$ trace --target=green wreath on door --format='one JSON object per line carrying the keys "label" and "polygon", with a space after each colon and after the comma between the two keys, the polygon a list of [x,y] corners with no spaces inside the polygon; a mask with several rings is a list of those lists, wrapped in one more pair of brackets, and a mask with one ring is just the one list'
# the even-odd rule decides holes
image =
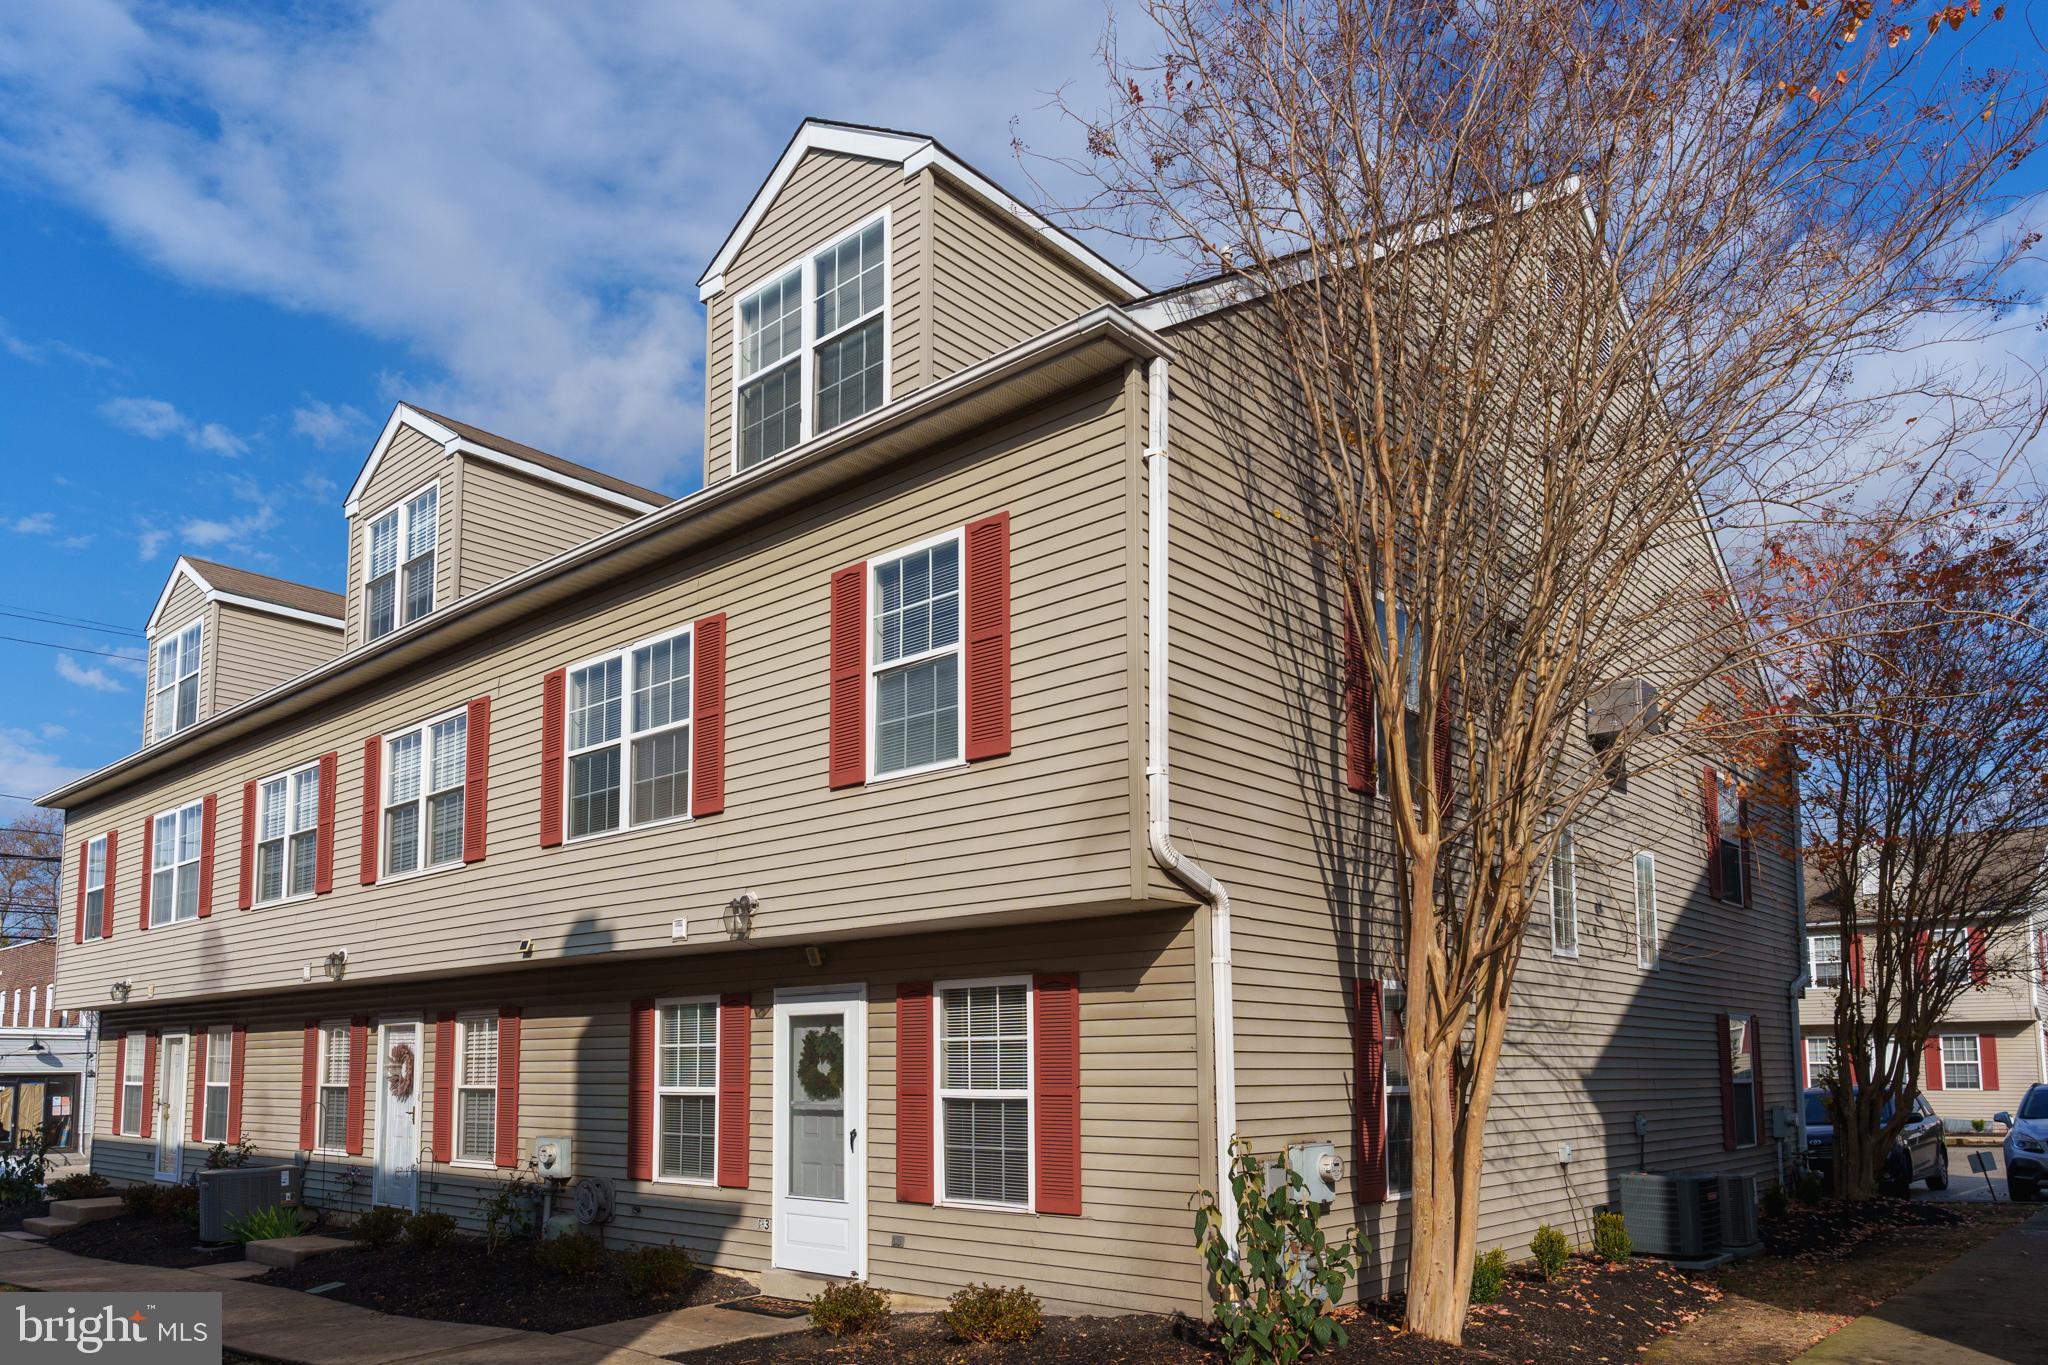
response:
{"label": "green wreath on door", "polygon": [[801,1049],[797,1067],[797,1077],[808,1099],[831,1100],[839,1098],[843,1087],[844,1063],[842,1034],[835,1029],[817,1029],[806,1033]]}

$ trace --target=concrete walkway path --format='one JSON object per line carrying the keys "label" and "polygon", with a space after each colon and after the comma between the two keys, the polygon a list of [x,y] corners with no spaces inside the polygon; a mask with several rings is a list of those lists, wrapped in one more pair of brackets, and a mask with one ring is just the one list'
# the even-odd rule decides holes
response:
{"label": "concrete walkway path", "polygon": [[2048,1362],[2048,1219],[2038,1215],[1971,1250],[1897,1294],[1798,1357],[1798,1362],[1860,1362],[1866,1365],[1998,1365],[2021,1362]]}
{"label": "concrete walkway path", "polygon": [[0,1237],[0,1282],[37,1290],[78,1292],[139,1290],[213,1292],[221,1294],[224,1346],[296,1365],[374,1365],[432,1357],[437,1361],[549,1365],[653,1365],[661,1354],[808,1328],[804,1319],[784,1320],[708,1307],[690,1308],[559,1335],[402,1317],[293,1290],[222,1278],[218,1273],[132,1265],[73,1255],[37,1242]]}

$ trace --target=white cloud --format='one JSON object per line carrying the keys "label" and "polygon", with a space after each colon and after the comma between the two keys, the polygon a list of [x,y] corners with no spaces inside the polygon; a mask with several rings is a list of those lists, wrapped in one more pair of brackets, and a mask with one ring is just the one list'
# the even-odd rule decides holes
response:
{"label": "white cloud", "polygon": [[117,427],[145,439],[158,440],[174,436],[182,438],[192,448],[229,457],[239,456],[247,451],[247,443],[219,422],[196,422],[169,402],[154,398],[120,397],[100,404],[100,415]]}
{"label": "white cloud", "polygon": [[19,796],[37,796],[82,775],[87,770],[64,763],[44,747],[44,742],[28,730],[13,728],[0,728],[0,793]]}
{"label": "white cloud", "polygon": [[20,516],[10,523],[10,529],[17,534],[32,535],[49,535],[55,530],[55,515],[47,510]]}
{"label": "white cloud", "polygon": [[247,548],[248,543],[273,528],[278,521],[273,507],[265,504],[244,515],[227,519],[191,518],[181,523],[177,532],[180,541],[202,549],[213,549],[223,547]]}
{"label": "white cloud", "polygon": [[4,318],[0,318],[0,350],[26,363],[43,365],[51,354],[91,368],[110,369],[118,368],[110,360],[56,339],[49,339],[39,343],[32,343],[13,331]]}
{"label": "white cloud", "polygon": [[159,553],[171,533],[167,530],[156,528],[145,528],[138,533],[137,542],[139,559],[144,562],[152,561]]}
{"label": "white cloud", "polygon": [[69,653],[58,653],[55,666],[57,674],[66,681],[89,690],[105,692],[123,692],[127,690],[126,685],[114,678],[98,665],[82,665]]}
{"label": "white cloud", "polygon": [[315,446],[324,450],[346,443],[366,421],[365,415],[357,408],[346,404],[336,407],[323,400],[309,399],[305,406],[295,409],[292,415],[294,431],[309,438]]}

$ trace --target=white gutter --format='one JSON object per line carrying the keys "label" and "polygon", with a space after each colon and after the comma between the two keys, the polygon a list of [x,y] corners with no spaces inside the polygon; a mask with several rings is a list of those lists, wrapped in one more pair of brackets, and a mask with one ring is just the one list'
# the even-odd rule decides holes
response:
{"label": "white gutter", "polygon": [[1226,1246],[1236,1248],[1239,1221],[1231,1193],[1232,1145],[1236,1132],[1233,989],[1230,900],[1226,886],[1172,845],[1170,831],[1168,692],[1169,575],[1168,428],[1168,362],[1162,357],[1150,361],[1148,440],[1145,452],[1148,490],[1148,575],[1147,592],[1148,666],[1147,765],[1148,833],[1151,852],[1162,867],[1209,905],[1211,919],[1211,1001],[1215,1104],[1216,1192]]}

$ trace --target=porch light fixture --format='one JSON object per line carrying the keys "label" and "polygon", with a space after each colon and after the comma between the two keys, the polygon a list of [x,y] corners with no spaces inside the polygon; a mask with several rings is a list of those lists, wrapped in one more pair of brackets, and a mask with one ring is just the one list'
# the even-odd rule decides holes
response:
{"label": "porch light fixture", "polygon": [[110,988],[110,998],[116,1003],[125,1003],[129,998],[132,988],[131,983],[124,979],[112,984]]}
{"label": "porch light fixture", "polygon": [[344,948],[329,953],[324,960],[324,972],[330,980],[339,981],[345,973],[348,959],[348,950]]}
{"label": "porch light fixture", "polygon": [[723,926],[730,939],[744,940],[750,937],[753,917],[760,904],[759,898],[751,890],[741,892],[727,902],[723,919]]}

